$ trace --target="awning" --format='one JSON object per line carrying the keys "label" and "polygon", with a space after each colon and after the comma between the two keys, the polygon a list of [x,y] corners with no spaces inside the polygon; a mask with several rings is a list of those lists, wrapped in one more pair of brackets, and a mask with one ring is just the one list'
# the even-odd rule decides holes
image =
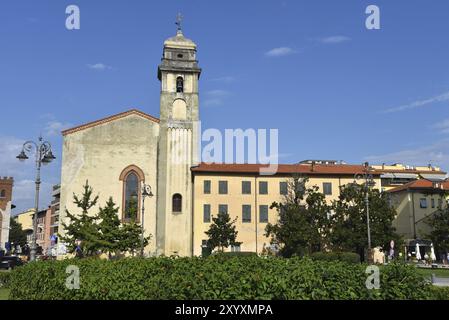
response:
{"label": "awning", "polygon": [[386,178],[393,179],[397,178],[398,179],[418,179],[418,175],[417,174],[405,173],[386,173],[381,175],[381,178]]}
{"label": "awning", "polygon": [[444,181],[446,179],[445,175],[431,174],[420,174],[422,178],[432,181],[438,181],[436,182]]}

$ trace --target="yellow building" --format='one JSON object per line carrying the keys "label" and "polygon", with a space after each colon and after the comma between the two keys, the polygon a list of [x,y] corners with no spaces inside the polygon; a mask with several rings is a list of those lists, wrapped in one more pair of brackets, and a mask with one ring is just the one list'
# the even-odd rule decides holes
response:
{"label": "yellow building", "polygon": [[21,224],[22,228],[27,234],[27,243],[31,243],[32,239],[33,227],[33,221],[35,210],[36,209],[28,209],[28,210],[21,213],[15,216],[14,218],[17,222]]}
{"label": "yellow building", "polygon": [[397,216],[393,224],[399,234],[400,234],[406,239],[420,239],[425,238],[427,234],[431,231],[429,227],[425,222],[426,218],[430,216],[439,209],[443,209],[447,207],[447,203],[445,198],[445,194],[449,189],[449,182],[437,182],[424,179],[421,179],[390,190],[388,191],[393,206],[396,208]]}
{"label": "yellow building", "polygon": [[[271,176],[264,176],[259,173],[262,165],[252,164],[202,164],[192,169],[194,182],[193,239],[193,255],[201,255],[202,247],[207,239],[206,233],[212,221],[211,215],[215,216],[221,211],[227,211],[232,220],[236,219],[237,241],[242,242],[241,248],[228,248],[228,251],[248,251],[261,253],[264,247],[270,246],[270,239],[264,236],[267,223],[276,223],[278,215],[276,209],[270,209],[271,203],[283,201],[287,190],[287,183],[295,176],[308,178],[308,186],[318,186],[320,192],[324,193],[329,203],[339,197],[340,187],[355,181],[353,176],[364,173],[365,167],[361,165],[352,165],[331,163],[327,164],[319,164],[315,162],[290,165],[279,165],[277,173]],[[380,176],[381,172],[373,172],[374,188],[379,188],[381,184]],[[364,181],[356,181],[360,184]]]}

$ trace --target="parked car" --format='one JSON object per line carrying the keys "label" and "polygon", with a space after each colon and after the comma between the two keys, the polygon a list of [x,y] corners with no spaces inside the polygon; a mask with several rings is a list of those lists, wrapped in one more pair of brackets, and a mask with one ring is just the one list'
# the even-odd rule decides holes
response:
{"label": "parked car", "polygon": [[16,268],[14,267],[22,266],[24,263],[19,257],[15,256],[2,256],[4,257],[0,257],[0,269],[4,269],[9,270]]}

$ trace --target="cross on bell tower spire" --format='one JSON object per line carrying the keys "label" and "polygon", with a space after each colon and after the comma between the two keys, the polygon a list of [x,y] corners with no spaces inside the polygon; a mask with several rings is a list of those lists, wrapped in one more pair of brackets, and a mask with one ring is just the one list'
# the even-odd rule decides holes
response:
{"label": "cross on bell tower spire", "polygon": [[184,17],[183,17],[181,13],[178,13],[177,16],[175,24],[177,25],[177,33],[182,33],[182,22]]}

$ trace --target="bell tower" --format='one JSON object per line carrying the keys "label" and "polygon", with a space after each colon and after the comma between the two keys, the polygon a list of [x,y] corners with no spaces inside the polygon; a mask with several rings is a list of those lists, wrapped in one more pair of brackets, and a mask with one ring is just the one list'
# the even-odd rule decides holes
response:
{"label": "bell tower", "polygon": [[161,83],[160,110],[160,126],[158,156],[158,180],[156,238],[157,253],[169,256],[175,254],[182,256],[191,256],[193,251],[192,245],[193,239],[193,190],[191,173],[190,168],[198,163],[199,105],[198,84],[201,72],[197,60],[197,46],[193,41],[184,37],[181,26],[181,16],[178,14],[177,25],[177,35],[164,41],[163,56],[158,69],[158,78]]}

